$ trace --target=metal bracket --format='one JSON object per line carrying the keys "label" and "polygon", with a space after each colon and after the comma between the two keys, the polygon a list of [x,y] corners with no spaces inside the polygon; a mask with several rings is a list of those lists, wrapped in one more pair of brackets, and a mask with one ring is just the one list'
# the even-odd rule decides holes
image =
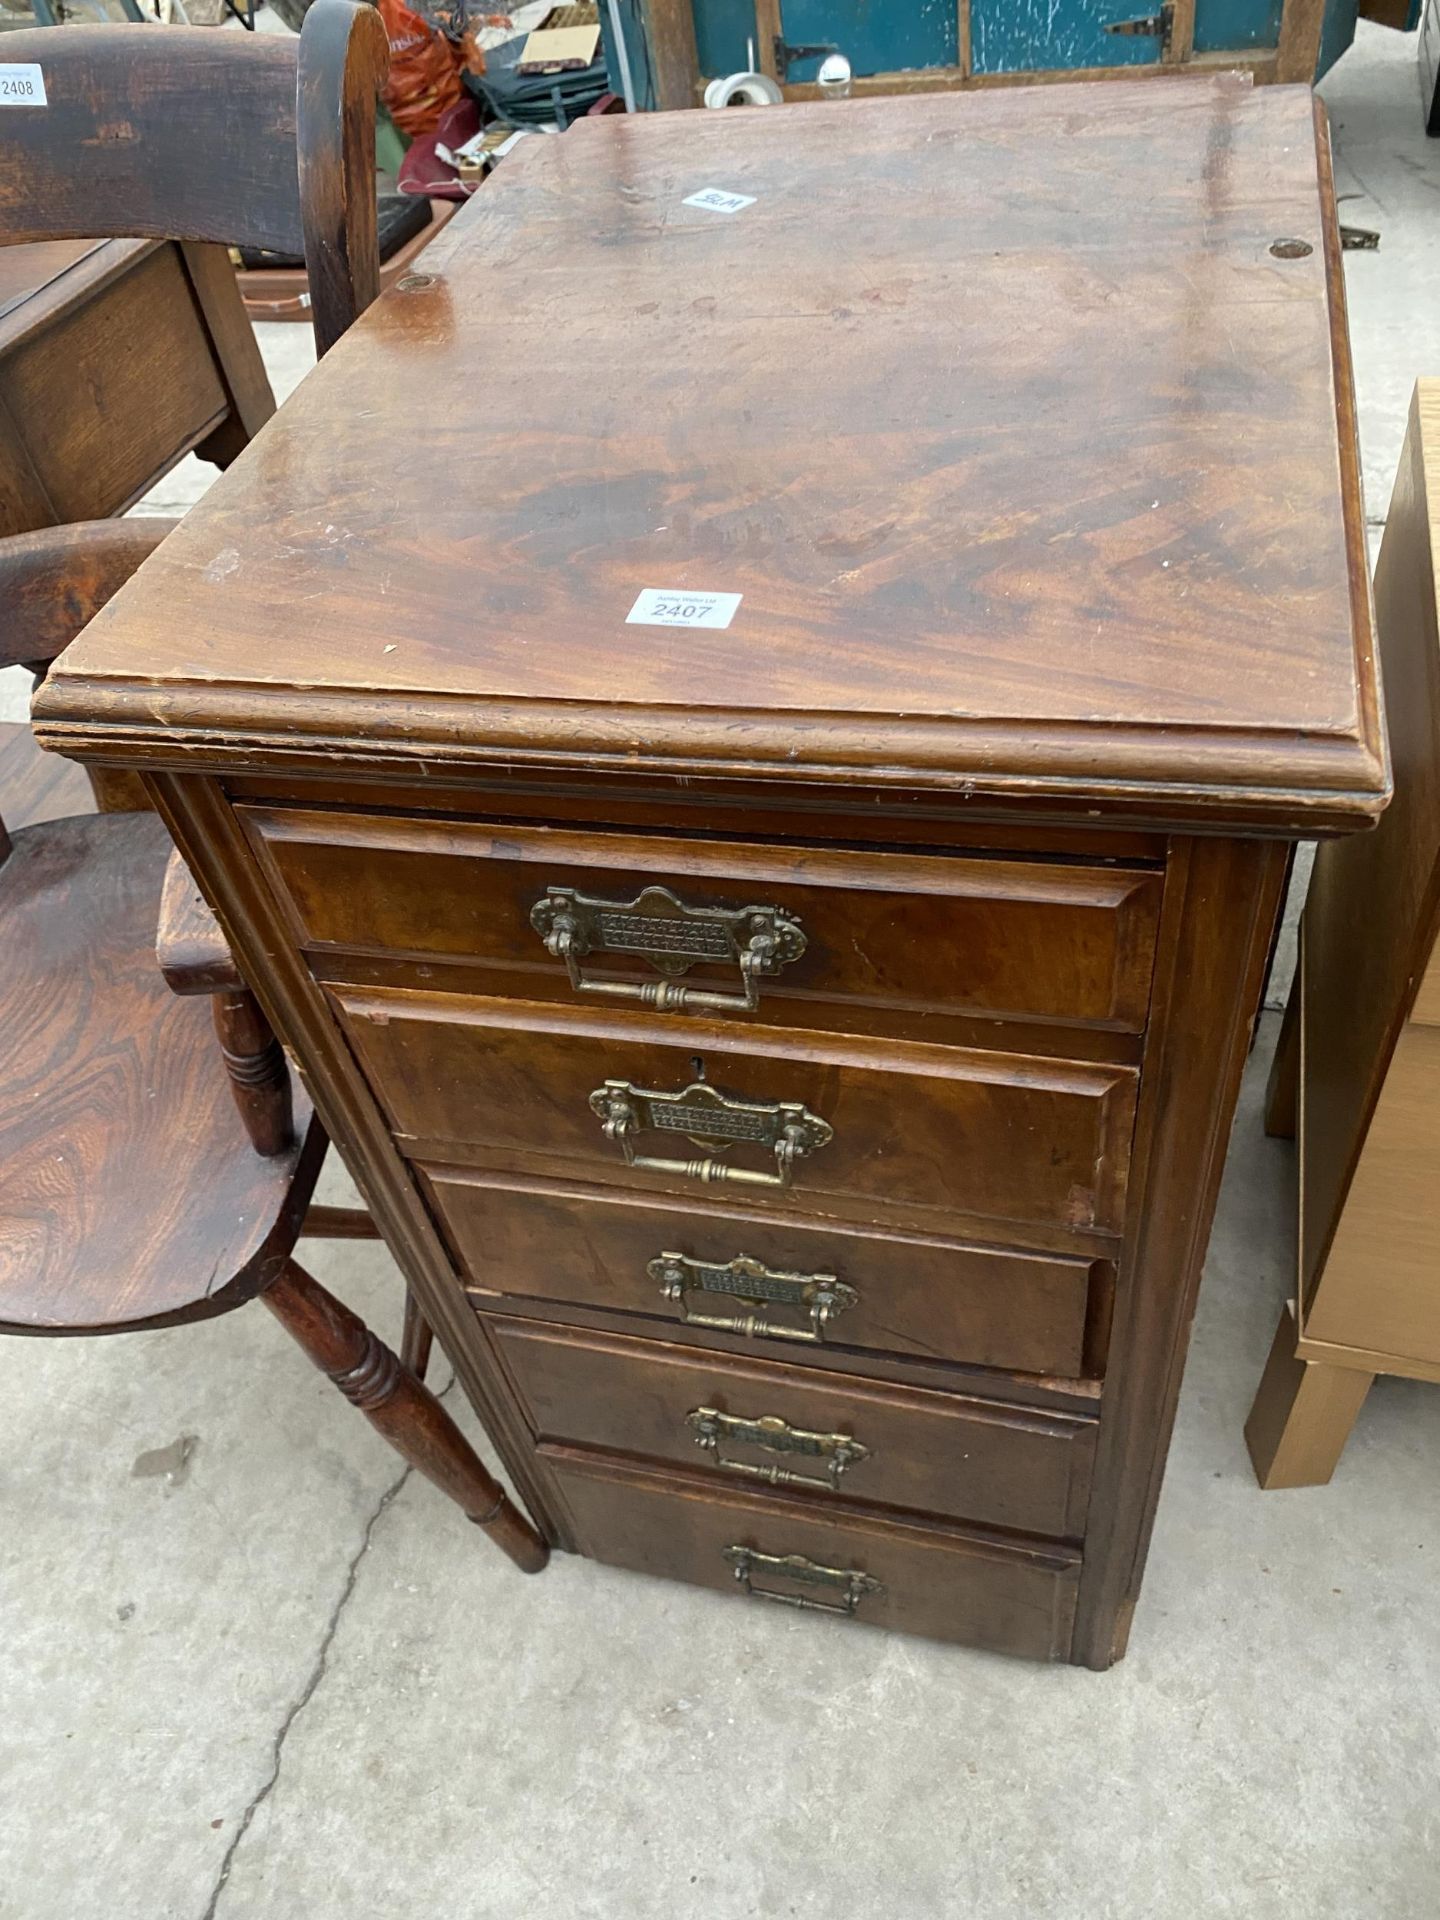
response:
{"label": "metal bracket", "polygon": [[1103,30],[1110,34],[1128,37],[1156,37],[1160,39],[1162,59],[1170,49],[1174,20],[1174,6],[1168,1],[1153,15],[1106,23]]}
{"label": "metal bracket", "polygon": [[[828,1322],[858,1301],[858,1292],[829,1273],[806,1274],[772,1270],[743,1253],[726,1263],[701,1261],[675,1252],[664,1252],[646,1264],[649,1277],[658,1283],[663,1298],[679,1303],[681,1321],[688,1325],[749,1336],[813,1344],[823,1343]],[[791,1325],[771,1320],[764,1311],[730,1315],[691,1312],[688,1296],[693,1292],[729,1296],[759,1309],[778,1305],[793,1306],[808,1314],[809,1325]]]}
{"label": "metal bracket", "polygon": [[[777,1414],[752,1417],[737,1416],[703,1406],[689,1412],[685,1418],[698,1446],[712,1453],[719,1469],[774,1485],[812,1487],[838,1491],[845,1470],[870,1458],[870,1450],[847,1433],[814,1431],[792,1426]],[[724,1444],[756,1447],[767,1452],[820,1458],[828,1462],[825,1480],[780,1467],[729,1459],[720,1452]]]}
{"label": "metal bracket", "polygon": [[[782,1605],[853,1618],[863,1597],[885,1593],[882,1583],[864,1571],[827,1567],[800,1555],[773,1556],[737,1543],[722,1548],[723,1556],[733,1569],[734,1577],[748,1595]],[[758,1570],[799,1585],[839,1590],[841,1597],[837,1604],[753,1584],[752,1576]]]}
{"label": "metal bracket", "polygon": [[[798,1102],[750,1102],[728,1098],[706,1082],[695,1082],[678,1094],[639,1088],[627,1081],[608,1080],[588,1098],[592,1111],[601,1119],[605,1136],[619,1144],[627,1163],[639,1169],[696,1179],[704,1183],[726,1183],[770,1187],[789,1187],[794,1161],[826,1145],[833,1137],[833,1128]],[[732,1166],[714,1157],[688,1161],[636,1154],[634,1134],[646,1129],[683,1134],[698,1146],[721,1152],[739,1143],[753,1143],[774,1152],[775,1172]]]}
{"label": "metal bracket", "polygon": [[837,52],[838,48],[832,43],[804,45],[787,44],[782,35],[776,34],[772,41],[776,76],[782,84],[786,82],[790,62],[812,59],[823,60],[827,55]]}
{"label": "metal bracket", "polygon": [[[808,942],[799,922],[772,905],[751,905],[738,908],[695,907],[685,903],[666,887],[653,885],[628,902],[597,899],[569,887],[551,886],[531,910],[530,921],[550,953],[565,961],[572,987],[578,992],[633,1001],[662,1010],[753,1011],[759,1006],[760,980],[802,956]],[[649,985],[585,976],[579,963],[594,951],[641,956],[666,978]],[[742,979],[739,993],[675,984],[695,964],[735,963]]]}

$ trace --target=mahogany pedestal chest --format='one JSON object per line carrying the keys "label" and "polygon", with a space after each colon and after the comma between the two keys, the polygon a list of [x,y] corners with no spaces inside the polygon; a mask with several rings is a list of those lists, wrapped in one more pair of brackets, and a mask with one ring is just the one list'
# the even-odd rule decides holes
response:
{"label": "mahogany pedestal chest", "polygon": [[142,771],[523,1495],[555,1546],[730,1593],[1018,1653],[1105,1667],[1123,1651],[1155,1508],[1229,1123],[1292,840],[1367,825],[1387,798],[1326,135],[1303,88],[1254,93],[1234,77],[592,122],[523,150],[351,332],[51,675],[37,710],[51,748]]}

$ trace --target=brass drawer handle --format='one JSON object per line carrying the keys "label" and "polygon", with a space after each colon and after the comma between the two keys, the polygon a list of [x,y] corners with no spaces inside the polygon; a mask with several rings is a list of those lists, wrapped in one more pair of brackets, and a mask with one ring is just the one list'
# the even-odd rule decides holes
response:
{"label": "brass drawer handle", "polygon": [[[872,1576],[858,1570],[826,1567],[800,1555],[772,1556],[742,1545],[728,1545],[721,1551],[747,1595],[783,1605],[853,1618],[863,1597],[885,1593],[884,1585]],[[835,1589],[842,1595],[837,1603],[754,1585],[752,1575],[757,1570],[803,1585]]]}
{"label": "brass drawer handle", "polygon": [[[605,1136],[619,1144],[629,1166],[706,1182],[788,1188],[794,1161],[830,1142],[834,1130],[798,1102],[749,1102],[730,1099],[705,1082],[695,1082],[678,1094],[642,1089],[627,1081],[608,1080],[590,1095],[590,1106],[602,1123]],[[635,1151],[634,1134],[648,1129],[681,1134],[713,1153],[696,1161],[641,1155]],[[738,1143],[753,1143],[773,1150],[777,1169],[773,1173],[729,1164],[712,1156]]]}
{"label": "brass drawer handle", "polygon": [[[805,1274],[771,1270],[749,1256],[741,1255],[725,1263],[703,1262],[675,1252],[663,1252],[647,1264],[647,1274],[659,1285],[661,1297],[679,1304],[679,1320],[686,1325],[744,1335],[811,1344],[824,1343],[827,1323],[858,1301],[858,1292],[829,1273]],[[808,1325],[794,1325],[769,1319],[764,1311],[727,1315],[691,1311],[689,1296],[694,1292],[726,1295],[759,1309],[773,1305],[796,1306],[808,1315]]]}
{"label": "brass drawer handle", "polygon": [[[633,1001],[663,1010],[741,1012],[757,1010],[762,976],[774,975],[805,952],[806,937],[799,922],[774,906],[754,905],[733,909],[690,906],[665,887],[649,886],[629,903],[595,899],[572,888],[551,886],[531,910],[530,920],[551,954],[564,960],[575,991]],[[635,984],[584,975],[580,962],[595,951],[641,955],[666,978],[654,983]],[[740,993],[677,985],[677,977],[703,961],[735,963],[740,971]]]}
{"label": "brass drawer handle", "polygon": [[[767,1415],[751,1418],[732,1415],[705,1406],[688,1412],[686,1421],[699,1447],[714,1454],[717,1468],[774,1485],[822,1488],[838,1492],[844,1471],[870,1457],[870,1450],[847,1433],[825,1433],[792,1426],[779,1416]],[[719,1449],[726,1443],[759,1447],[766,1452],[822,1458],[828,1462],[825,1479],[780,1467],[725,1458]]]}

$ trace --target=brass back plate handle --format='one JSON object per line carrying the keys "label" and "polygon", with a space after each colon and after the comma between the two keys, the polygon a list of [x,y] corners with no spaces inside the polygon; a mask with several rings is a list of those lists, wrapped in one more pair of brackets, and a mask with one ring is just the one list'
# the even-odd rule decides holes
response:
{"label": "brass back plate handle", "polygon": [[[662,1298],[678,1303],[681,1323],[711,1330],[801,1343],[822,1344],[829,1321],[858,1302],[858,1292],[829,1273],[806,1274],[772,1270],[743,1253],[726,1263],[704,1262],[676,1252],[663,1252],[646,1264],[649,1277],[658,1284]],[[735,1314],[714,1314],[692,1310],[691,1295],[720,1294],[748,1304],[752,1311]],[[792,1306],[807,1316],[805,1324],[797,1324],[771,1319],[768,1309]]]}
{"label": "brass back plate handle", "polygon": [[[862,1598],[886,1592],[882,1582],[859,1570],[826,1567],[800,1555],[774,1556],[739,1544],[726,1546],[722,1551],[737,1581],[748,1595],[782,1605],[854,1618]],[[840,1598],[834,1602],[754,1584],[754,1575],[758,1572],[799,1585],[838,1592]]]}
{"label": "brass back plate handle", "polygon": [[[650,886],[629,902],[600,900],[568,887],[551,886],[531,910],[530,921],[550,953],[564,960],[572,987],[578,992],[631,1001],[669,1011],[747,1012],[758,1008],[761,981],[804,954],[807,939],[799,922],[772,905],[752,905],[734,909],[690,906],[664,886]],[[585,975],[580,962],[598,952],[638,955],[665,977],[654,983],[638,984]],[[736,964],[740,975],[740,992],[679,985],[678,978],[698,963]]]}
{"label": "brass back plate handle", "polygon": [[[730,1099],[705,1082],[696,1082],[677,1094],[641,1089],[626,1081],[608,1080],[590,1095],[590,1107],[601,1121],[605,1135],[620,1146],[627,1163],[640,1169],[715,1183],[788,1188],[794,1162],[830,1142],[834,1130],[798,1102],[753,1102]],[[697,1146],[710,1150],[704,1158],[688,1160],[637,1154],[634,1135],[647,1129],[683,1135]],[[752,1143],[774,1153],[774,1172],[728,1164],[714,1155],[742,1143]]]}
{"label": "brass back plate handle", "polygon": [[[792,1426],[779,1416],[740,1417],[703,1406],[688,1413],[685,1419],[699,1447],[712,1453],[717,1467],[734,1474],[780,1486],[818,1487],[838,1492],[845,1470],[870,1458],[870,1450],[848,1434],[840,1432],[825,1433]],[[720,1448],[725,1445],[752,1446],[770,1453],[817,1458],[826,1461],[826,1477],[796,1472],[773,1464],[752,1463],[725,1457]]]}

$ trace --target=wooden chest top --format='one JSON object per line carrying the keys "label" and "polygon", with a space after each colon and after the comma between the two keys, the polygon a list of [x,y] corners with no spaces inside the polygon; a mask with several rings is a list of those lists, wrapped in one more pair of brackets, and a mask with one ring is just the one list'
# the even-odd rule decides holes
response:
{"label": "wooden chest top", "polygon": [[[46,741],[203,766],[241,753],[284,764],[441,772],[515,761],[915,786],[1052,801],[1067,810],[1322,831],[1373,817],[1387,791],[1326,139],[1305,88],[1252,89],[1226,77],[598,120],[522,146],[422,260],[423,272],[368,313],[64,659],[39,701]],[[741,596],[724,631],[626,623],[645,588]],[[707,186],[752,198],[738,213],[686,204]]]}

